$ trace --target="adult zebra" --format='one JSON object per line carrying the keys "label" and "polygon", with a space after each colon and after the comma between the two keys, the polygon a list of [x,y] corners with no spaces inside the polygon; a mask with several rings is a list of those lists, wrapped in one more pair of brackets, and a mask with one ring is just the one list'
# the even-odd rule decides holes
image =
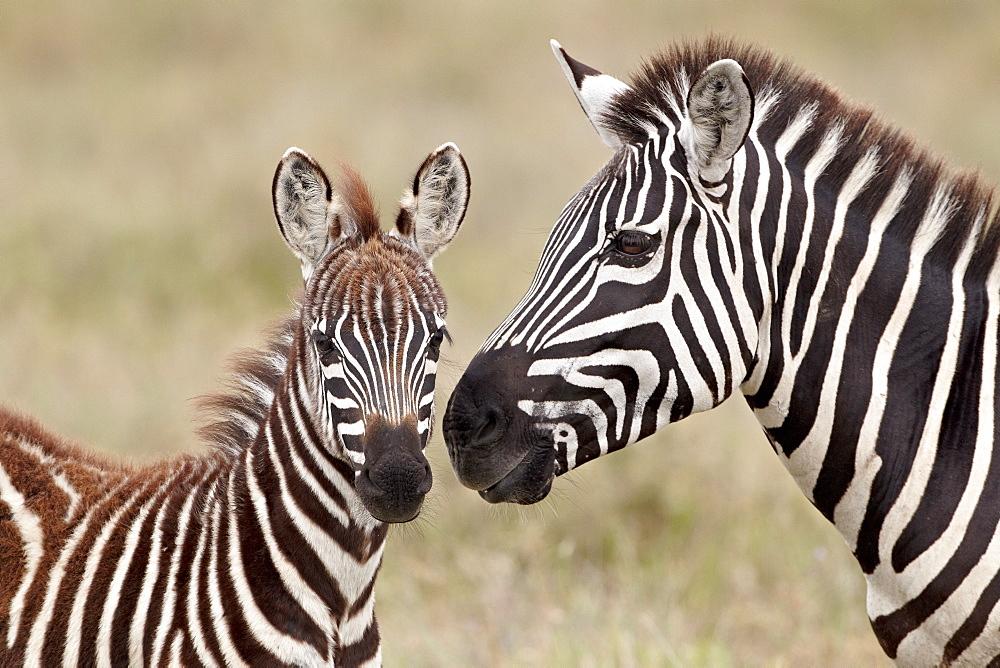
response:
{"label": "adult zebra", "polygon": [[451,396],[443,427],[451,459],[460,480],[490,502],[534,503],[547,495],[554,477],[611,451],[618,450],[691,413],[712,408],[738,389],[745,395],[779,456],[808,498],[840,530],[868,578],[868,613],[885,653],[905,664],[1000,663],[1000,452],[997,445],[998,326],[1000,322],[1000,231],[992,192],[972,174],[954,172],[866,110],[845,102],[832,88],[758,48],[712,38],[702,43],[677,46],[650,61],[630,85],[571,59],[554,41],[552,46],[587,116],[614,154],[609,163],[564,209],[545,247],[532,285],[516,308],[485,342]]}
{"label": "adult zebra", "polygon": [[5,666],[148,665],[192,666],[289,665],[380,665],[379,634],[373,611],[375,577],[381,561],[388,523],[414,519],[432,482],[424,451],[431,430],[436,366],[445,328],[446,301],[430,265],[457,233],[467,205],[470,179],[463,159],[454,144],[444,144],[425,160],[403,202],[393,234],[382,233],[368,190],[358,175],[347,167],[338,194],[315,161],[293,148],[280,161],[273,183],[274,210],[281,233],[301,263],[306,289],[294,314],[279,327],[267,347],[237,364],[232,393],[207,400],[220,417],[204,431],[216,448],[208,455],[136,468],[103,460],[49,433],[28,419],[0,408],[0,664]]}

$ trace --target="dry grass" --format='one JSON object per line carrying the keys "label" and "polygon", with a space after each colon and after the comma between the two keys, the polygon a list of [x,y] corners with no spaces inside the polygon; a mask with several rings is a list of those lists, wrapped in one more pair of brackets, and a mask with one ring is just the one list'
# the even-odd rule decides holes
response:
{"label": "dry grass", "polygon": [[[286,147],[298,144],[328,165],[345,158],[367,177],[387,210],[428,151],[448,139],[459,143],[473,171],[473,199],[464,232],[436,265],[453,306],[448,325],[457,339],[439,397],[445,398],[473,351],[525,290],[546,233],[564,203],[600,166],[607,155],[579,110],[547,48],[552,36],[585,61],[622,77],[659,44],[716,30],[763,43],[832,81],[961,163],[1000,175],[998,7],[988,2],[774,2],[755,7],[736,2],[449,3],[435,0],[419,3],[168,3],[2,3],[0,11],[0,396],[83,442],[137,457],[194,449],[189,398],[212,389],[227,353],[255,341],[265,322],[287,309],[299,273],[270,220],[269,183],[274,166]],[[863,582],[839,536],[808,505],[774,458],[744,406],[735,401],[559,481],[554,498],[539,509],[492,509],[455,483],[438,438],[430,448],[437,470],[432,512],[416,526],[395,530],[378,590],[387,664],[422,666],[856,665],[885,663],[865,620]]]}

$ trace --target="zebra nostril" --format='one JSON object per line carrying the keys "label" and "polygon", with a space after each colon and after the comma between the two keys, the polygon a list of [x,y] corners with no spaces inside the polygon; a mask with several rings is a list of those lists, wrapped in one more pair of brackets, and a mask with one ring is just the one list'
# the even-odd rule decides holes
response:
{"label": "zebra nostril", "polygon": [[471,431],[471,441],[476,443],[485,444],[493,443],[498,440],[506,428],[506,419],[501,410],[491,407],[486,409],[482,415],[478,426],[475,426]]}
{"label": "zebra nostril", "polygon": [[420,494],[427,494],[430,490],[432,486],[433,476],[429,462],[425,462],[424,467],[424,479],[417,488],[417,492]]}

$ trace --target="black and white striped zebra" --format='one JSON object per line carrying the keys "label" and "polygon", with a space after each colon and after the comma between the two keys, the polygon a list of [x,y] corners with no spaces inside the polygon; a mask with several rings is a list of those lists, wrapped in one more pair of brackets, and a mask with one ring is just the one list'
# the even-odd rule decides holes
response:
{"label": "black and white striped zebra", "polygon": [[432,482],[424,452],[433,418],[433,392],[447,303],[429,263],[457,234],[468,201],[469,175],[456,146],[447,143],[427,157],[405,199],[392,234],[383,233],[365,183],[345,165],[341,187],[334,189],[320,167],[306,154],[291,148],[279,164],[273,184],[274,209],[282,235],[302,263],[306,289],[294,314],[276,329],[265,351],[247,355],[237,363],[230,393],[206,400],[218,418],[204,430],[213,452],[147,466],[132,466],[99,458],[7,409],[0,413],[0,666],[152,665],[163,666],[380,665],[381,652],[373,592],[389,523],[414,519]]}
{"label": "black and white striped zebra", "polygon": [[865,109],[844,101],[830,86],[757,48],[714,39],[671,49],[650,61],[630,85],[571,59],[555,42],[552,46],[586,114],[614,154],[609,163],[563,210],[544,250],[533,282],[524,298],[481,347],[450,399],[445,419],[445,437],[459,478],[491,502],[533,503],[547,495],[554,477],[742,392],[801,490],[845,537],[868,579],[868,614],[886,654],[908,665],[1000,663],[1000,451],[997,446],[998,328],[1000,324],[1000,229],[993,192],[976,175],[952,170]]}

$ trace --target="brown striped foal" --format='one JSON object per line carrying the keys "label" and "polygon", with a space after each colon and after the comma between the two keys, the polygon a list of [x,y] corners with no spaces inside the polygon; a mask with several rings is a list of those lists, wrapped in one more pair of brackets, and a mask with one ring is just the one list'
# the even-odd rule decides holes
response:
{"label": "brown striped foal", "polygon": [[305,153],[291,148],[280,161],[273,182],[274,209],[281,234],[301,262],[306,288],[299,307],[275,332],[265,350],[238,364],[230,394],[207,400],[219,419],[203,431],[214,446],[209,454],[140,467],[107,461],[51,434],[29,419],[0,408],[0,666],[151,665],[380,665],[379,636],[373,610],[373,588],[389,523],[414,519],[431,484],[431,473],[423,453],[431,429],[436,365],[444,333],[445,300],[430,263],[450,242],[462,223],[469,195],[469,175],[456,146],[446,143],[425,160],[405,197],[393,232],[383,234],[368,189],[348,167],[336,192],[320,167]]}

